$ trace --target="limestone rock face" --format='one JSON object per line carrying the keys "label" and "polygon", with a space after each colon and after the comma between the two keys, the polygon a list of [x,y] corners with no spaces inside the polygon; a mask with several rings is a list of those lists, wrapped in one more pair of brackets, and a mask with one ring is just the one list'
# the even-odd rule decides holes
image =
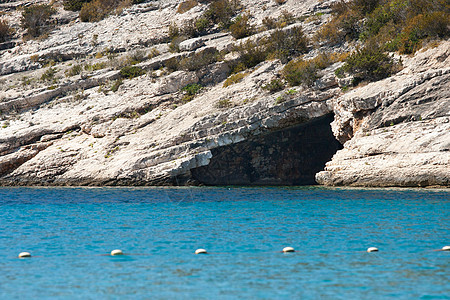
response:
{"label": "limestone rock face", "polygon": [[[235,40],[231,35],[216,28],[203,36],[179,43],[180,52],[172,53],[168,36],[169,26],[174,22],[180,27],[202,14],[208,7],[204,1],[183,14],[176,13],[180,0],[159,0],[134,5],[97,23],[81,23],[76,13],[63,11],[61,1],[53,2],[58,11],[52,24],[58,24],[43,38],[32,40],[15,39],[0,47],[0,185],[159,185],[210,184],[283,185],[312,184],[370,186],[449,186],[450,168],[449,58],[450,41],[444,41],[437,46],[402,59],[405,68],[390,78],[343,92],[333,71],[343,63],[337,63],[320,72],[321,77],[310,87],[288,87],[276,92],[269,92],[262,87],[278,77],[284,65],[280,60],[268,60],[242,73],[242,77],[233,84],[224,84],[238,57],[232,50],[242,42],[249,40],[258,41],[269,35],[271,31],[264,31],[241,40]],[[337,0],[321,1],[314,0],[302,1],[288,0],[283,5],[271,0],[240,0],[244,11],[253,15],[249,22],[260,28],[265,17],[277,17],[288,11],[300,20],[284,29],[301,26],[310,38],[330,15],[330,6]],[[19,26],[21,13],[18,8],[26,3],[48,3],[42,0],[27,1],[11,0],[0,5],[6,19],[15,26],[17,36],[24,32]],[[120,69],[131,65],[144,70],[145,74],[132,78],[121,76]],[[312,49],[305,57],[312,58],[320,52]],[[212,54],[219,56],[211,63],[205,63]],[[189,67],[178,67],[182,63],[189,62]]]}
{"label": "limestone rock face", "polygon": [[449,42],[444,42],[438,47],[421,52],[405,61],[406,68],[393,77],[361,87],[335,99],[332,103],[336,116],[332,126],[335,135],[344,145],[344,149],[339,151],[326,166],[324,171],[317,174],[316,179],[319,183],[329,185],[374,186],[450,186],[450,73]]}
{"label": "limestone rock face", "polygon": [[186,40],[180,43],[179,46],[180,50],[183,51],[192,51],[197,49],[205,45],[203,38],[199,37],[200,38],[197,38]]}

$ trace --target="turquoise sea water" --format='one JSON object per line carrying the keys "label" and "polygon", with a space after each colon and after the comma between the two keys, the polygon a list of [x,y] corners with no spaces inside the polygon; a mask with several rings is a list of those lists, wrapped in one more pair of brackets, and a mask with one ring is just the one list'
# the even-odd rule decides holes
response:
{"label": "turquoise sea water", "polygon": [[[331,189],[311,188],[0,188],[0,299],[238,299],[384,299],[450,299],[450,252],[432,251],[450,244],[450,192],[431,190],[391,190]],[[114,249],[121,249],[127,255],[116,257],[105,255]],[[298,252],[284,254],[279,251],[286,246],[293,246]],[[23,251],[31,252],[32,258],[18,259],[17,254]],[[196,248],[206,248],[210,255],[194,255]],[[373,253],[364,252],[370,246],[377,246],[381,252]]]}

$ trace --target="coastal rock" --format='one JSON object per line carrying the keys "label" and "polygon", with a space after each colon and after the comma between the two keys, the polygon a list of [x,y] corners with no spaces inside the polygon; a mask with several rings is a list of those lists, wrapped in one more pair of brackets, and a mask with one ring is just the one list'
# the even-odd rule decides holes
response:
{"label": "coastal rock", "polygon": [[336,114],[332,126],[334,134],[344,145],[344,149],[337,152],[326,166],[324,171],[316,174],[317,183],[329,185],[364,186],[449,186],[450,174],[450,71],[449,44],[448,40],[437,47],[420,53],[406,62],[406,68],[393,77],[356,89],[332,101],[333,109]]}
{"label": "coastal rock", "polygon": [[[402,56],[404,69],[387,79],[354,88],[347,92],[341,90],[343,82],[333,73],[343,63],[336,63],[323,70],[311,87],[297,86],[270,92],[263,88],[274,79],[278,80],[285,63],[277,59],[264,61],[249,69],[229,76],[237,67],[239,56],[233,49],[249,40],[257,42],[269,36],[274,30],[262,30],[264,17],[278,17],[288,10],[297,20],[282,30],[300,26],[310,38],[330,15],[330,7],[335,1],[287,1],[281,4],[264,0],[259,1],[241,0],[243,10],[252,14],[251,23],[262,31],[238,41],[228,32],[213,28],[208,34],[181,42],[179,54],[171,52],[168,30],[173,21],[180,27],[198,17],[208,8],[201,2],[187,13],[177,13],[178,0],[146,2],[126,8],[122,12],[95,23],[81,23],[74,13],[64,12],[59,4],[55,26],[46,38],[16,42],[0,52],[0,185],[167,185],[200,184],[291,185],[314,184],[368,186],[412,186],[449,185],[449,58],[450,41],[445,41],[413,56]],[[3,5],[8,20],[20,20],[19,6],[23,0]],[[140,68],[145,74],[134,76],[121,75],[120,71],[125,65]],[[311,50],[304,59],[313,58],[320,50]],[[352,50],[344,44],[342,51]]]}

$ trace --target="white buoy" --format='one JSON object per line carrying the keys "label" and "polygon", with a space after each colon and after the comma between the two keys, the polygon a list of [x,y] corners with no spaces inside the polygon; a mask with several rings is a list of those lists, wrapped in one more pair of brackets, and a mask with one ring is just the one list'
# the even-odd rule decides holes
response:
{"label": "white buoy", "polygon": [[111,256],[122,255],[123,255],[123,254],[122,250],[117,249],[112,251],[111,252]]}
{"label": "white buoy", "polygon": [[374,247],[369,247],[367,250],[367,252],[378,252],[379,251],[378,248]]}
{"label": "white buoy", "polygon": [[284,247],[282,251],[286,253],[287,252],[295,252],[295,249],[292,247]]}
{"label": "white buoy", "polygon": [[442,249],[442,251],[450,251],[450,246],[444,246]]}
{"label": "white buoy", "polygon": [[32,257],[30,256],[32,255],[28,252],[22,252],[17,256],[20,258]]}
{"label": "white buoy", "polygon": [[195,252],[195,254],[207,254],[207,251],[204,249],[197,249]]}

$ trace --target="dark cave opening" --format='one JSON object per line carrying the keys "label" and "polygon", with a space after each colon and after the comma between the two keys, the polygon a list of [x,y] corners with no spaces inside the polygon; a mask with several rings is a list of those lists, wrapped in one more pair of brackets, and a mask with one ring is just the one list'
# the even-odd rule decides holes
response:
{"label": "dark cave opening", "polygon": [[311,185],[316,184],[314,177],[317,172],[323,170],[326,162],[330,161],[332,156],[343,147],[335,138],[332,133],[330,124],[333,120],[333,115],[331,114],[307,123],[262,135],[238,143],[217,148],[211,150],[213,157],[208,165],[191,170],[192,178],[205,185]]}

